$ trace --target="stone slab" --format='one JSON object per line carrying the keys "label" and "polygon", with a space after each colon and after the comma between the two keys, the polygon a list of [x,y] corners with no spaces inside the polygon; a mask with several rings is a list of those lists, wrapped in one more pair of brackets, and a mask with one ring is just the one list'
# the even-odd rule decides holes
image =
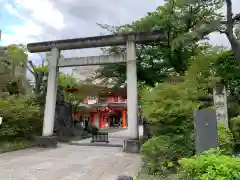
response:
{"label": "stone slab", "polygon": [[117,180],[133,180],[133,177],[129,176],[124,176],[126,175],[122,176],[119,176]]}
{"label": "stone slab", "polygon": [[123,150],[124,152],[129,153],[140,153],[140,147],[141,146],[140,142],[141,144],[140,140],[129,139],[125,139],[124,141]]}
{"label": "stone slab", "polygon": [[108,143],[100,143],[96,142],[92,143],[89,143],[85,142],[87,143],[77,142],[72,142],[68,143],[71,145],[82,146],[89,146],[104,147],[121,147],[122,149],[123,145],[122,144],[118,144]]}
{"label": "stone slab", "polygon": [[36,147],[49,148],[56,148],[57,146],[58,141],[58,137],[56,136],[36,136],[34,137],[35,141],[35,145]]}
{"label": "stone slab", "polygon": [[195,132],[196,146],[196,150],[197,154],[201,153],[212,148],[216,148],[218,145],[218,133],[217,124],[216,111],[213,109],[203,109],[196,111],[194,114]]}

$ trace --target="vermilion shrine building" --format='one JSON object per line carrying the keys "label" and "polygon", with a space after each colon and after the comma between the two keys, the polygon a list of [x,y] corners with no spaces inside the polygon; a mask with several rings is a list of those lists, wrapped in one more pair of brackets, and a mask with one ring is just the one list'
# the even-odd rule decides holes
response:
{"label": "vermilion shrine building", "polygon": [[79,67],[75,67],[73,70],[73,76],[77,79],[82,83],[90,84],[94,86],[89,89],[99,89],[93,92],[89,92],[85,97],[84,102],[80,111],[76,114],[74,119],[80,119],[89,121],[94,125],[99,128],[104,128],[120,126],[120,127],[125,128],[127,127],[127,91],[126,87],[121,87],[115,88],[116,85],[112,79],[106,79],[96,78],[96,73],[100,67],[98,66],[83,66]]}
{"label": "vermilion shrine building", "polygon": [[[74,119],[77,120],[81,119],[90,121],[92,124],[101,129],[102,128],[116,127],[116,126],[124,128],[126,128],[128,123],[127,120],[127,93],[126,88],[121,88],[115,89],[106,87],[101,90],[99,94],[95,95],[86,95],[84,100],[84,104],[80,105],[86,109],[88,110],[82,111],[81,110],[77,113],[75,115]],[[95,88],[99,88],[97,84]]]}

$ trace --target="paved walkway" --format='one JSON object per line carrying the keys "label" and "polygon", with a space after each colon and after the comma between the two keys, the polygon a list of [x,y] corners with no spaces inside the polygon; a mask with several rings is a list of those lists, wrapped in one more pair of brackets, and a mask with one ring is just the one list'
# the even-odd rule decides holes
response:
{"label": "paved walkway", "polygon": [[[62,144],[61,143],[57,149],[31,149],[18,151],[2,154],[0,156],[0,180],[116,180],[118,175],[128,175],[135,176],[139,170],[141,161],[139,155],[131,154],[126,154],[122,152],[122,148],[118,147],[111,147],[77,146]],[[122,137],[126,136],[126,132],[123,131],[114,133],[109,136],[116,137],[122,135]]]}
{"label": "paved walkway", "polygon": [[[109,142],[108,144],[104,143],[91,143],[91,138],[89,138],[82,140],[76,140],[71,142],[72,145],[86,146],[100,146],[117,147],[123,147],[123,140],[127,138],[128,136],[128,129],[124,130],[120,130],[115,132],[109,133]],[[139,135],[142,136],[143,134],[143,127],[141,126],[139,126]]]}

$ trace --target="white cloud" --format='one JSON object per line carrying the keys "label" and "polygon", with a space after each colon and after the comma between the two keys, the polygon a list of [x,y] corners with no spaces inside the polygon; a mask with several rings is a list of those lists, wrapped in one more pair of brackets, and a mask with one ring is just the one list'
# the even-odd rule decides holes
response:
{"label": "white cloud", "polygon": [[35,41],[39,38],[36,38],[41,35],[43,30],[42,27],[37,25],[31,21],[27,21],[21,26],[11,26],[7,28],[8,32],[11,32],[7,34],[2,33],[2,39],[5,44],[17,44],[21,43],[26,44],[30,41]]}
{"label": "white cloud", "polygon": [[[77,0],[43,0],[39,1],[27,0],[13,0],[14,5],[7,4],[5,7],[10,13],[14,14],[18,17],[25,20],[24,24],[20,26],[12,26],[8,28],[12,31],[11,35],[2,34],[5,44],[16,43],[26,43],[30,42],[51,40],[60,39],[80,37],[93,36],[99,35],[103,30],[95,24],[98,23],[113,25],[118,25],[131,22],[140,18],[150,11],[152,11],[159,5],[163,4],[164,0],[124,0],[120,1],[106,0],[81,0],[81,3]],[[99,54],[99,50],[94,49],[94,50],[87,49],[85,50],[66,51],[67,56],[81,55],[82,56]],[[222,35],[216,35],[216,32],[215,35],[211,35],[211,40],[214,44],[229,45],[228,40]],[[238,0],[233,0],[233,7],[235,12],[240,1]]]}
{"label": "white cloud", "polygon": [[43,23],[43,25],[47,25],[52,27],[58,30],[60,30],[65,27],[64,19],[64,15],[57,9],[54,7],[53,3],[49,0],[34,1],[32,0],[14,0],[16,7],[20,10],[24,10],[29,12],[29,18],[30,18],[39,22],[39,23]]}
{"label": "white cloud", "polygon": [[[50,1],[46,0],[36,1],[24,0],[18,1],[20,0],[14,0],[14,6],[8,3],[4,6],[10,14],[14,15],[25,22],[21,25],[17,26],[13,25],[6,28],[9,33],[5,35],[3,32],[2,39],[4,44],[21,43],[26,43],[41,40],[44,35],[44,30],[45,26],[52,27],[58,31],[65,27],[63,15],[56,9]],[[53,34],[49,33],[47,34],[50,36]]]}
{"label": "white cloud", "polygon": [[6,4],[5,7],[10,14],[14,15],[19,18],[25,20],[27,20],[27,18],[21,15],[12,5],[13,4]]}
{"label": "white cloud", "polygon": [[[0,6],[4,1],[5,5],[1,6],[6,8],[8,12],[16,16],[22,20],[25,20],[23,24],[18,26],[16,25],[8,27],[11,32],[10,34],[2,34],[2,38],[6,44],[19,43],[26,43],[40,41],[81,37],[94,36],[99,35],[103,30],[95,24],[97,23],[113,25],[119,25],[132,22],[132,21],[137,20],[146,14],[147,12],[154,11],[156,7],[164,3],[164,0],[123,0],[119,1],[115,0],[43,0],[13,0],[13,5],[7,3],[7,0],[0,0]],[[101,54],[99,49],[85,49],[83,50],[77,50],[65,51],[64,55],[68,57],[75,56],[88,56]],[[211,37],[210,35],[212,44],[229,45],[227,38],[225,36],[214,33]],[[36,54],[32,54],[28,57],[35,62],[40,61],[41,58]],[[233,5],[234,11],[235,13],[240,5],[240,0],[233,0]]]}

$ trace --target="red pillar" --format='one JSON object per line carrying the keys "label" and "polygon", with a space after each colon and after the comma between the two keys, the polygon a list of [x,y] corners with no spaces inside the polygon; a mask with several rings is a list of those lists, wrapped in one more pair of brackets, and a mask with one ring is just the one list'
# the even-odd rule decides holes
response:
{"label": "red pillar", "polygon": [[94,126],[95,125],[96,119],[96,114],[97,113],[93,112],[91,114],[91,122]]}
{"label": "red pillar", "polygon": [[103,128],[106,128],[107,118],[106,119],[107,115],[106,117],[106,112],[104,112],[103,117]]}
{"label": "red pillar", "polygon": [[122,110],[122,128],[126,128],[126,110]]}
{"label": "red pillar", "polygon": [[104,118],[102,111],[100,114],[100,123],[99,121],[100,126],[98,127],[103,128],[104,121],[103,117]]}
{"label": "red pillar", "polygon": [[73,118],[75,121],[78,120],[78,114],[77,113],[73,113]]}

